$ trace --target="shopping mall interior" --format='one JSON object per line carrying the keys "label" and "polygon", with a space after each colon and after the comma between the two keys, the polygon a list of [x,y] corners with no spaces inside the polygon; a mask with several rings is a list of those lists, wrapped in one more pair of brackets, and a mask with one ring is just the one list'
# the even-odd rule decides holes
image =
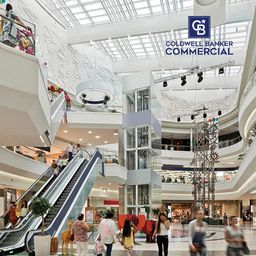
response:
{"label": "shopping mall interior", "polygon": [[[136,227],[135,240],[131,255],[144,256],[160,255],[153,236],[159,211],[163,208],[171,225],[168,231],[169,255],[180,256],[189,255],[189,224],[196,216],[196,209],[202,209],[210,236],[206,236],[207,255],[226,256],[227,242],[225,238],[226,223],[224,215],[236,217],[252,255],[256,255],[256,41],[256,0],[0,0],[0,239],[0,255],[67,255],[63,250],[63,234],[68,232],[80,213],[84,214],[84,220],[88,225],[88,253],[79,254],[76,242],[73,247],[76,255],[94,255],[96,241],[99,237],[99,224],[108,211],[113,213],[118,236],[128,218]],[[117,239],[113,246],[112,256],[130,255]],[[34,203],[43,199],[50,205],[42,214],[36,214]],[[41,236],[41,226],[47,238],[42,249],[37,241]]]}

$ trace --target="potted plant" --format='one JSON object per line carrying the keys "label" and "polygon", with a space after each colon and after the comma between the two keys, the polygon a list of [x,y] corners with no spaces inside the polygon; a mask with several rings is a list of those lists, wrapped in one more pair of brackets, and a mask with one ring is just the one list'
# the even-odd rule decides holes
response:
{"label": "potted plant", "polygon": [[41,236],[34,236],[35,254],[37,256],[41,256],[50,255],[51,237],[50,235],[44,235],[44,228],[45,230],[44,221],[44,216],[51,208],[51,206],[48,200],[48,199],[41,197],[35,197],[32,201],[30,205],[30,209],[33,215],[37,217],[41,217],[42,219],[42,227],[41,225],[42,232]]}

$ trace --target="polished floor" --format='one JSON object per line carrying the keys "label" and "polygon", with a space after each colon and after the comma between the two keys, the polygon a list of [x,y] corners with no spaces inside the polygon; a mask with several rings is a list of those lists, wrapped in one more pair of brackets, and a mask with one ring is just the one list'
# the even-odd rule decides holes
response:
{"label": "polished floor", "polygon": [[[170,233],[169,255],[178,256],[189,256],[188,246],[187,227],[186,225],[183,230],[180,224],[175,224],[171,226]],[[216,233],[211,237],[206,239],[207,247],[207,256],[225,256],[226,247],[226,243],[224,239],[224,227],[210,226],[208,228],[208,233]],[[157,256],[157,245],[154,243],[149,244],[144,242],[144,239],[137,239],[134,248],[132,255],[137,256]],[[245,238],[249,247],[251,251],[251,255],[256,255],[256,228],[255,230],[250,226],[244,228],[244,232]],[[117,242],[114,244],[112,256],[125,256],[126,254],[121,244]],[[93,256],[93,251],[94,245],[90,243],[89,248],[89,252],[88,256]],[[18,254],[21,255],[28,255],[26,254]]]}

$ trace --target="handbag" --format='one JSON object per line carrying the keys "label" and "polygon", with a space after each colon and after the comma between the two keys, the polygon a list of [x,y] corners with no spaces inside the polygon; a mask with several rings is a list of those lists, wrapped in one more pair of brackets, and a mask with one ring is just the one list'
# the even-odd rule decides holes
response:
{"label": "handbag", "polygon": [[250,251],[248,247],[246,242],[244,241],[243,240],[242,246],[242,250],[244,254],[249,255],[250,255]]}

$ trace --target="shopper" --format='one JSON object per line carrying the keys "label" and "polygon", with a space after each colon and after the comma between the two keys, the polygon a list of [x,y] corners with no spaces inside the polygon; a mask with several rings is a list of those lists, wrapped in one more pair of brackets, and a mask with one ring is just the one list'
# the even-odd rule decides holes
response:
{"label": "shopper", "polygon": [[234,216],[230,216],[229,220],[230,222],[230,226],[226,227],[225,232],[225,239],[228,244],[227,249],[227,256],[240,256],[244,255],[243,250],[243,246],[244,238],[242,230],[237,224],[237,218]]}
{"label": "shopper", "polygon": [[223,218],[223,225],[226,226],[228,225],[228,217],[226,213],[224,213]]}
{"label": "shopper", "polygon": [[127,255],[131,255],[132,250],[134,245],[134,229],[132,224],[130,220],[128,219],[126,219],[124,225],[122,232],[122,243],[125,249],[126,249]]}
{"label": "shopper", "polygon": [[62,160],[62,156],[59,156],[56,162],[57,166],[58,166],[59,170],[62,170],[62,165],[63,161]]}
{"label": "shopper", "polygon": [[7,3],[6,6],[6,17],[12,20],[13,20],[21,25],[25,26],[24,24],[16,14],[14,14],[12,5],[9,3]]}
{"label": "shopper", "polygon": [[77,153],[77,149],[76,145],[73,145],[72,150],[72,157],[76,157],[75,156]]}
{"label": "shopper", "polygon": [[166,214],[162,212],[162,213],[159,214],[157,224],[156,222],[155,230],[153,235],[153,239],[157,238],[158,251],[158,255],[161,256],[163,255],[162,251],[164,250],[164,256],[167,256],[168,254],[168,247],[169,243],[168,236],[168,231],[170,227],[170,222],[167,218]]}
{"label": "shopper", "polygon": [[22,221],[26,216],[28,212],[28,207],[26,199],[25,201],[23,201],[20,212],[20,221]]}
{"label": "shopper", "polygon": [[207,224],[203,221],[204,215],[204,210],[200,209],[196,211],[196,219],[190,222],[189,225],[189,245],[191,256],[197,256],[195,255],[205,256],[206,254],[206,249],[205,240]]}
{"label": "shopper", "polygon": [[16,207],[16,206],[15,202],[11,202],[11,205],[8,212],[9,216],[9,220],[11,224],[12,228],[14,228],[17,222]]}
{"label": "shopper", "polygon": [[68,146],[66,150],[66,151],[68,155],[68,161],[70,162],[72,160],[73,156],[73,143],[71,142]]}
{"label": "shopper", "polygon": [[87,256],[88,254],[88,238],[87,233],[89,230],[89,226],[83,221],[84,217],[84,214],[80,213],[77,220],[74,224],[73,228],[74,240],[76,244],[76,246],[77,256]]}
{"label": "shopper", "polygon": [[101,239],[101,240],[105,245],[107,249],[106,248],[106,252],[105,256],[111,256],[113,244],[115,243],[116,235],[117,231],[116,226],[113,220],[111,219],[115,216],[114,215],[112,212],[108,211],[106,214],[106,217],[100,223],[99,228],[99,232]]}
{"label": "shopper", "polygon": [[79,145],[78,143],[76,149],[78,153],[81,149],[80,143]]}

